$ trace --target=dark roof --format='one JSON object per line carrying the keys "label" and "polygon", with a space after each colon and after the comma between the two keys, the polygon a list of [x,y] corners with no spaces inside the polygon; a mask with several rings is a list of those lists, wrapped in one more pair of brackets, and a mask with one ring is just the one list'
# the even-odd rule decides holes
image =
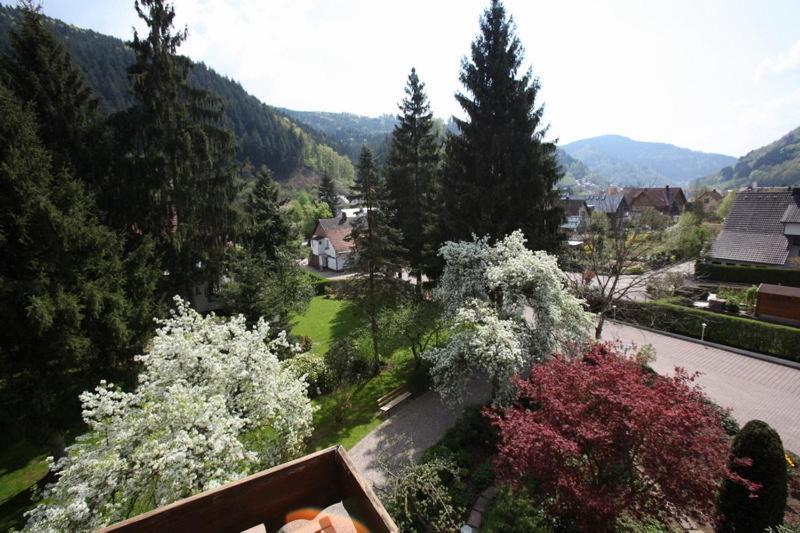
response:
{"label": "dark roof", "polygon": [[668,208],[682,198],[684,204],[686,199],[681,187],[664,187],[656,188],[624,188],[624,194],[627,202],[630,206],[639,197],[644,196],[648,198],[653,206],[657,208]]}
{"label": "dark roof", "polygon": [[567,216],[578,216],[580,213],[580,209],[583,208],[588,210],[585,200],[575,197],[564,197],[566,198],[561,198],[556,202],[558,206],[562,208]]}
{"label": "dark roof", "polygon": [[358,218],[350,217],[344,217],[340,216],[329,218],[319,219],[312,236],[314,238],[321,236],[327,237],[330,241],[332,246],[338,253],[347,251],[353,249],[353,242],[346,239],[352,232],[353,224]]}
{"label": "dark roof", "polygon": [[789,251],[782,221],[789,206],[796,204],[790,189],[780,191],[742,191],[736,195],[721,232],[712,246],[710,257],[717,259],[780,265],[785,264]]}
{"label": "dark roof", "polygon": [[570,200],[576,199],[585,201],[588,207],[596,211],[607,213],[614,213],[618,212],[621,203],[624,203],[623,209],[627,208],[627,203],[623,194],[608,195],[604,194],[581,196],[569,196]]}
{"label": "dark roof", "polygon": [[759,285],[757,292],[760,294],[768,294],[793,297],[800,299],[800,288],[780,285],[768,284],[763,283]]}
{"label": "dark roof", "polygon": [[781,219],[781,223],[800,223],[800,207],[795,203],[791,203],[786,209]]}
{"label": "dark roof", "polygon": [[701,192],[696,196],[696,200],[699,200],[706,196],[708,196],[716,200],[721,200],[724,196],[720,192],[715,189],[706,189]]}

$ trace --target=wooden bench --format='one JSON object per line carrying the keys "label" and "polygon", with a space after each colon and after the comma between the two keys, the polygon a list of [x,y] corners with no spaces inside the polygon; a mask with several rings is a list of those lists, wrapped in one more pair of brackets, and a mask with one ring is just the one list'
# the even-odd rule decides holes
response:
{"label": "wooden bench", "polygon": [[388,415],[391,410],[403,403],[411,397],[411,393],[401,386],[382,396],[377,401],[379,411],[379,415],[382,416]]}

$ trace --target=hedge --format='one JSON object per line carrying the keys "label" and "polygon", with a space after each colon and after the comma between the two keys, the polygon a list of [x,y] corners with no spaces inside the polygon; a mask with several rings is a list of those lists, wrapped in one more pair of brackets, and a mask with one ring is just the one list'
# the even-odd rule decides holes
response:
{"label": "hedge", "polygon": [[702,322],[707,324],[704,339],[711,342],[756,352],[764,353],[791,361],[800,362],[800,328],[792,327],[686,307],[667,302],[657,300],[648,302],[622,302],[617,312],[618,318],[636,324],[696,338],[701,338]]}
{"label": "hedge", "polygon": [[757,266],[737,265],[720,265],[698,260],[695,264],[695,274],[698,278],[724,282],[753,284],[766,283],[800,287],[800,270]]}

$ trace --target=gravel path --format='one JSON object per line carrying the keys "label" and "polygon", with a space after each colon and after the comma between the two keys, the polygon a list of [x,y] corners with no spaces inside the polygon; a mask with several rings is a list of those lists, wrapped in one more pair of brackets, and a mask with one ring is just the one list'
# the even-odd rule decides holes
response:
{"label": "gravel path", "polygon": [[627,343],[633,342],[639,345],[652,344],[658,354],[653,368],[661,374],[671,374],[675,367],[682,367],[690,372],[701,372],[698,382],[712,399],[724,407],[731,408],[733,415],[742,426],[751,419],[759,419],[768,423],[778,431],[786,448],[796,452],[800,451],[800,370],[756,359],[732,352],[607,321],[603,334],[604,339],[618,339]]}
{"label": "gravel path", "polygon": [[[437,442],[456,421],[457,414],[452,412],[445,406],[437,393],[429,391],[395,409],[387,420],[357,443],[352,449],[348,450],[349,455],[364,477],[376,487],[381,487],[385,484],[386,476],[380,465],[380,460],[392,459],[405,454],[416,460],[422,452]],[[484,402],[488,400],[488,391],[479,386],[471,395],[467,403]]]}

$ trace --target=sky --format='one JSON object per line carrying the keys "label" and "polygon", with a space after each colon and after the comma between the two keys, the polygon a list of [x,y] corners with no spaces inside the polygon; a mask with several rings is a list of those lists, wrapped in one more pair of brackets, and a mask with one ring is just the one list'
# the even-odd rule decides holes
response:
{"label": "sky", "polygon": [[[504,0],[525,49],[525,63],[541,81],[540,101],[544,103],[550,138],[565,143],[595,135],[620,134],[639,140],[665,142],[699,150],[738,156],[773,141],[800,125],[800,1],[794,0]],[[300,110],[347,112],[373,116],[396,112],[409,71],[414,66],[426,87],[434,113],[442,118],[462,114],[453,94],[461,89],[458,78],[461,61],[477,33],[479,18],[489,0],[174,0],[177,24],[188,27],[189,36],[181,52],[240,82],[246,90],[270,105]],[[44,13],[81,27],[129,40],[138,22],[131,0],[42,0]]]}

